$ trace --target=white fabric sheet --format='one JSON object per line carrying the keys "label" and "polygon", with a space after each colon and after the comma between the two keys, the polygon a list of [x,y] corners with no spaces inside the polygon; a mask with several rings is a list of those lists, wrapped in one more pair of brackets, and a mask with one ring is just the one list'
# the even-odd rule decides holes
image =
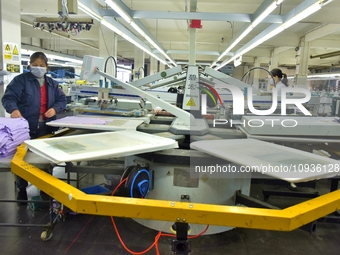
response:
{"label": "white fabric sheet", "polygon": [[107,132],[92,134],[88,134],[55,138],[39,139],[27,141],[25,142],[30,150],[39,155],[58,164],[62,162],[71,162],[117,157],[127,156],[142,153],[174,148],[178,147],[176,140],[161,137],[136,131],[118,131],[116,132]]}

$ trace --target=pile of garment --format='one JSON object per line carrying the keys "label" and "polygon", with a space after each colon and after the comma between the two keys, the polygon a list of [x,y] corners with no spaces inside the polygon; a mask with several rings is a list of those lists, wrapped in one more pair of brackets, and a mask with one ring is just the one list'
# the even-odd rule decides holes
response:
{"label": "pile of garment", "polygon": [[15,154],[17,146],[18,146],[24,141],[30,139],[28,122],[23,118],[10,118],[0,117],[0,158],[4,158],[13,156]]}

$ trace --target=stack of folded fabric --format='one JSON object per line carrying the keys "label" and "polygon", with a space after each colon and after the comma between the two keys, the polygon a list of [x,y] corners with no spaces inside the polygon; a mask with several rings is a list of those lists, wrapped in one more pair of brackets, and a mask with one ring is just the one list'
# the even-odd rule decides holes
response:
{"label": "stack of folded fabric", "polygon": [[0,117],[0,158],[4,158],[13,156],[15,154],[17,146],[21,144],[24,141],[30,139],[28,122],[23,118],[10,118]]}

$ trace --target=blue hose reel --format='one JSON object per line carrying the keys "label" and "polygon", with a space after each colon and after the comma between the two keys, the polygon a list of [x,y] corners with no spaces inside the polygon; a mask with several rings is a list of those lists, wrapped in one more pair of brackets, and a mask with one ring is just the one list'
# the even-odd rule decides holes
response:
{"label": "blue hose reel", "polygon": [[129,173],[124,173],[129,176],[126,177],[128,178],[126,183],[125,186],[128,190],[128,195],[133,198],[145,198],[147,195],[150,189],[150,184],[151,180],[149,171],[143,168],[136,166],[132,166],[134,167],[129,167]]}

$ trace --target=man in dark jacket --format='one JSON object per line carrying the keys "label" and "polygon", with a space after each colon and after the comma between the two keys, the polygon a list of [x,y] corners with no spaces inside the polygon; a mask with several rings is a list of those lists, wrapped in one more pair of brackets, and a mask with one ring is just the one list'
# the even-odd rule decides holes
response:
{"label": "man in dark jacket", "polygon": [[[24,118],[28,121],[30,130],[30,135],[32,139],[45,135],[52,132],[53,128],[46,125],[46,122],[56,119],[56,114],[65,110],[67,101],[64,93],[58,86],[57,82],[51,78],[46,76],[48,65],[48,60],[45,54],[41,52],[36,52],[30,56],[30,72],[21,74],[15,77],[8,85],[2,100],[3,107],[5,108],[6,112],[10,113],[12,118]],[[18,176],[17,180],[18,196],[18,200],[27,200],[27,194],[26,192],[27,182]]]}

